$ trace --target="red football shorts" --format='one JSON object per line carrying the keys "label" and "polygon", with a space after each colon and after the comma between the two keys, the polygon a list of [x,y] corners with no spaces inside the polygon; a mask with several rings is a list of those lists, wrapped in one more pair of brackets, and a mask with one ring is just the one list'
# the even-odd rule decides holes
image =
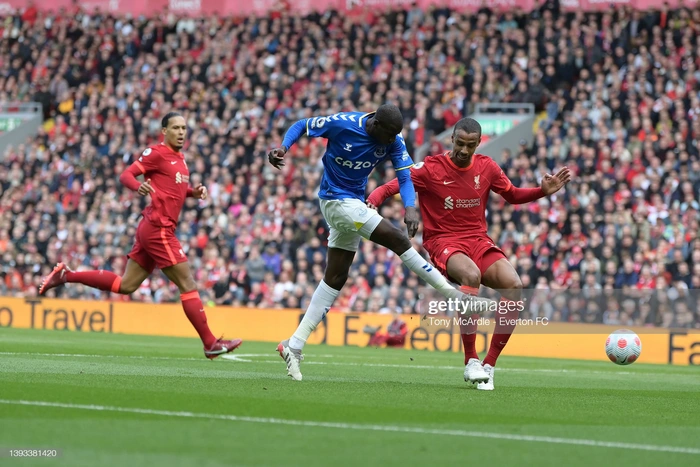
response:
{"label": "red football shorts", "polygon": [[131,252],[126,256],[130,259],[134,261],[147,271],[151,272],[156,268],[163,269],[187,261],[187,257],[184,252],[180,243],[176,237],[174,228],[167,228],[155,226],[144,219],[139,224],[136,233],[136,240]]}
{"label": "red football shorts", "polygon": [[498,260],[506,257],[502,250],[495,245],[491,238],[485,235],[478,235],[476,236],[466,236],[461,238],[447,237],[439,237],[431,239],[423,245],[428,252],[433,263],[442,274],[449,279],[455,282],[457,281],[453,278],[448,277],[447,270],[447,263],[450,257],[455,254],[460,253],[464,254],[472,260],[479,269],[482,275],[486,272],[486,270]]}

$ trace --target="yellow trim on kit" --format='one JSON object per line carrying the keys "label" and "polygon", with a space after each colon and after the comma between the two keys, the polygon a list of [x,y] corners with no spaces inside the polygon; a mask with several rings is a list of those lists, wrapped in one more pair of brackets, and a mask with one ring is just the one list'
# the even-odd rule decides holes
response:
{"label": "yellow trim on kit", "polygon": [[358,126],[362,127],[362,120],[366,117],[370,115],[372,115],[376,113],[377,112],[370,112],[361,116],[358,121]]}

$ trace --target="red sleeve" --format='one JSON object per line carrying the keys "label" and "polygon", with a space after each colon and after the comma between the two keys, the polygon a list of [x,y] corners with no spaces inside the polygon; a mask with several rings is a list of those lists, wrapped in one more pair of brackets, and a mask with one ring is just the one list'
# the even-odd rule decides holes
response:
{"label": "red sleeve", "polygon": [[186,196],[189,197],[193,197],[193,187],[189,186],[188,185]]}
{"label": "red sleeve", "polygon": [[144,173],[143,167],[138,161],[131,165],[121,174],[120,178],[120,182],[129,189],[133,191],[137,191],[141,184],[136,178],[138,176]]}
{"label": "red sleeve", "polygon": [[501,193],[501,195],[509,204],[523,204],[535,201],[545,196],[544,192],[542,191],[541,187],[531,188],[518,188],[511,185],[511,189],[509,191]]}
{"label": "red sleeve", "polygon": [[399,193],[399,186],[398,179],[394,179],[387,183],[376,188],[370,195],[367,200],[367,203],[375,206],[379,206],[384,203],[384,201],[390,197]]}
{"label": "red sleeve", "polygon": [[496,163],[492,161],[492,175],[491,190],[501,195],[505,201],[511,204],[525,204],[539,199],[545,196],[545,195],[540,187],[532,188],[521,188],[515,187],[503,171]]}
{"label": "red sleeve", "polygon": [[[399,193],[400,187],[397,178],[377,188],[370,194],[366,202],[375,206],[380,206],[386,199]],[[422,191],[426,185],[425,178],[427,177],[428,173],[427,169],[423,169],[424,165],[422,161],[410,169],[411,173],[411,179],[417,192]]]}

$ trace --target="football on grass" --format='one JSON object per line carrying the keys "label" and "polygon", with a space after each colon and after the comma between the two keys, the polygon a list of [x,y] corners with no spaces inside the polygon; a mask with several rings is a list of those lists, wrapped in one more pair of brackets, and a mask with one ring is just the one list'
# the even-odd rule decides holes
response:
{"label": "football on grass", "polygon": [[618,330],[609,335],[606,341],[605,348],[608,358],[613,362],[619,365],[628,365],[636,361],[640,357],[642,346],[641,341],[637,334],[630,330]]}

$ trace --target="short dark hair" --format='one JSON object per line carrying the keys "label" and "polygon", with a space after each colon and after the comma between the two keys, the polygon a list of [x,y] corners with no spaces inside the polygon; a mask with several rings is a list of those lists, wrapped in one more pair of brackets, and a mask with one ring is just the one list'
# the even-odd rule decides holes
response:
{"label": "short dark hair", "polygon": [[375,116],[380,123],[384,126],[389,126],[393,129],[398,129],[399,133],[403,128],[403,117],[400,110],[396,105],[390,104],[386,104],[379,107],[376,111]]}
{"label": "short dark hair", "polygon": [[162,128],[167,128],[169,123],[170,119],[176,117],[183,117],[181,116],[183,115],[178,112],[173,111],[168,113],[162,118],[161,125],[162,123]]}
{"label": "short dark hair", "polygon": [[453,131],[453,135],[460,130],[464,131],[469,134],[476,133],[481,137],[482,131],[481,125],[474,119],[467,117],[459,120],[456,124]]}

